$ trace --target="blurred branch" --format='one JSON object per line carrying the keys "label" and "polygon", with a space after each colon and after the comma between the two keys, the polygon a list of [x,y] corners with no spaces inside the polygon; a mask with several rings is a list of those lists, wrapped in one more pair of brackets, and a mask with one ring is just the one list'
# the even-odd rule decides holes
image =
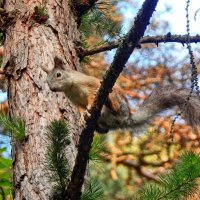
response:
{"label": "blurred branch", "polygon": [[[135,160],[127,159],[127,156],[121,156],[117,158],[116,159],[116,165],[120,164],[124,164],[122,165],[133,168],[137,171],[138,175],[141,175],[139,176],[144,177],[150,180],[158,181],[158,180],[155,175],[154,175],[146,170],[143,170],[142,167],[141,163],[139,161]],[[105,161],[109,161],[110,162],[112,158],[111,159],[111,155],[103,154],[102,153],[102,157]]]}
{"label": "blurred branch", "polygon": [[149,180],[153,180],[157,182],[159,182],[159,178],[152,173],[145,169],[145,170],[141,167],[139,167],[135,170],[137,170],[138,174],[144,177]]}
{"label": "blurred branch", "polygon": [[141,9],[138,12],[133,25],[118,48],[113,61],[110,67],[103,78],[101,85],[93,103],[90,110],[87,112],[90,114],[85,116],[85,125],[80,136],[77,156],[75,162],[74,168],[72,174],[71,179],[67,188],[66,195],[65,199],[69,199],[74,200],[80,199],[81,193],[81,189],[84,182],[84,178],[86,167],[88,162],[89,154],[94,135],[94,131],[96,127],[97,121],[101,113],[101,110],[105,102],[108,95],[112,90],[113,85],[115,84],[116,80],[122,71],[131,54],[138,44],[141,37],[143,37],[145,31],[153,12],[154,12],[157,4],[159,0],[146,0],[143,4]]}
{"label": "blurred branch", "polygon": [[[157,45],[157,47],[159,43],[169,43],[167,42],[174,43],[181,43],[182,45],[186,44],[188,40],[186,35],[171,35],[169,32],[167,35],[161,36],[146,36],[141,39],[140,40],[138,45],[136,46],[139,48],[141,48],[141,44],[146,44],[153,43]],[[79,55],[81,59],[87,56],[89,56],[106,51],[108,51],[114,49],[118,47],[121,41],[121,40],[113,42],[112,42],[108,44],[104,45],[91,49],[87,50],[83,50],[79,52]],[[200,42],[200,35],[195,35],[197,36],[190,36],[190,42],[192,43],[196,43]]]}

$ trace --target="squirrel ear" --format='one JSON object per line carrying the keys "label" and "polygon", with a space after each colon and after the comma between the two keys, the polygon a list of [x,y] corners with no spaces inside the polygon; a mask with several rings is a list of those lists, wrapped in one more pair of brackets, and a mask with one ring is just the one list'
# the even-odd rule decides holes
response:
{"label": "squirrel ear", "polygon": [[59,68],[64,69],[64,63],[61,59],[56,56],[54,59],[54,66],[55,68]]}

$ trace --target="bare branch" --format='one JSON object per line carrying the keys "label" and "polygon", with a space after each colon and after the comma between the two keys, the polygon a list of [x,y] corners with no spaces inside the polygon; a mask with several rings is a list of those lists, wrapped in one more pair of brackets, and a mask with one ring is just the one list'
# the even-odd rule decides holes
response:
{"label": "bare branch", "polygon": [[81,51],[79,51],[79,48],[78,50],[79,52],[78,52],[80,59],[83,59],[84,57],[93,55],[99,53],[106,51],[108,51],[114,49],[118,47],[121,41],[117,41],[115,42],[111,42],[108,44],[104,45],[91,49],[87,50],[81,49]]}
{"label": "bare branch", "polygon": [[98,93],[90,110],[89,109],[90,116],[86,115],[85,120],[85,127],[82,132],[79,141],[78,151],[76,159],[74,168],[72,174],[71,179],[66,192],[66,199],[76,200],[80,199],[81,193],[81,189],[84,181],[84,177],[87,164],[88,163],[89,153],[93,139],[94,133],[95,128],[103,106],[109,93],[110,93],[115,82],[119,75],[122,71],[131,54],[135,47],[137,47],[139,41],[141,37],[143,37],[145,31],[151,17],[156,7],[158,0],[146,0],[143,4],[136,17],[133,26],[119,46],[113,61],[109,69],[106,73],[104,77],[101,85],[99,89]]}
{"label": "bare branch", "polygon": [[[174,43],[181,43],[182,45],[186,44],[188,40],[186,35],[176,35],[166,34],[168,35],[158,36],[146,36],[141,39],[138,46],[136,47],[140,48],[140,44],[144,44],[153,43],[157,45],[157,47],[159,43],[169,43],[167,42]],[[121,41],[116,41],[108,44],[97,47],[92,49],[86,50],[82,50],[82,52],[80,52],[80,57],[81,59],[87,56],[89,56],[106,51],[108,51],[114,49],[118,47]],[[196,43],[200,42],[200,35],[195,35],[197,36],[190,36],[190,42],[192,43]]]}

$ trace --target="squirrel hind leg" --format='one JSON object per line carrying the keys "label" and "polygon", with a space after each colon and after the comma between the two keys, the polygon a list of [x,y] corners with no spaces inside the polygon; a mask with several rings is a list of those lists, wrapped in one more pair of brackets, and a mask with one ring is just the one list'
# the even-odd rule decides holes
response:
{"label": "squirrel hind leg", "polygon": [[80,120],[79,118],[80,124],[83,124],[85,120],[84,118],[85,114],[85,109],[83,107],[79,106],[76,107],[78,108],[80,115]]}

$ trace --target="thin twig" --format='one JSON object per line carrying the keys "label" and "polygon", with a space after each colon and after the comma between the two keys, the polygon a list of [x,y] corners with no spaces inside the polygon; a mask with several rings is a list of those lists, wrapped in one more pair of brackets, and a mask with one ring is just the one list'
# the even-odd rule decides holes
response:
{"label": "thin twig", "polygon": [[[168,33],[167,35],[159,36],[146,36],[141,39],[140,39],[138,47],[140,48],[140,44],[146,44],[153,43],[157,45],[157,47],[159,43],[169,43],[167,42],[174,43],[181,43],[182,45],[187,44],[188,40],[187,35],[172,35]],[[81,59],[87,56],[90,56],[99,53],[107,51],[114,49],[118,47],[121,41],[120,40],[118,41],[112,42],[108,44],[104,45],[94,48],[87,50],[82,50],[80,53],[80,57]],[[190,42],[192,43],[196,43],[200,42],[200,35],[195,35],[197,36],[190,36]]]}
{"label": "thin twig", "polygon": [[78,151],[76,159],[74,168],[72,174],[71,179],[66,192],[66,198],[64,199],[71,200],[79,200],[81,196],[81,189],[84,181],[84,177],[87,164],[88,163],[89,153],[93,139],[94,133],[95,128],[103,106],[108,95],[111,91],[114,84],[119,75],[122,71],[132,52],[137,45],[141,37],[143,37],[145,31],[151,17],[156,7],[158,0],[146,0],[143,4],[136,17],[133,26],[119,46],[116,53],[113,61],[109,69],[104,76],[103,80],[93,104],[90,110],[89,109],[90,116],[87,115],[85,118],[85,127],[82,132],[79,141]]}
{"label": "thin twig", "polygon": [[195,12],[194,17],[195,22],[196,21],[196,17],[198,13],[200,10],[200,8]]}

